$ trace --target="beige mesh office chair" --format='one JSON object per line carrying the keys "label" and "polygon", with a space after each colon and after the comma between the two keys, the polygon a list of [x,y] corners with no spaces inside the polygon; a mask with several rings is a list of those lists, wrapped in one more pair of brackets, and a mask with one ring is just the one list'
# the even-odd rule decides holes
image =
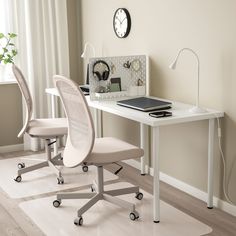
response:
{"label": "beige mesh office chair", "polygon": [[143,156],[144,152],[142,149],[115,138],[108,137],[104,138],[95,138],[94,131],[94,127],[90,112],[85,97],[77,84],[71,80],[61,76],[54,76],[55,85],[58,89],[68,120],[68,136],[63,158],[64,166],[73,168],[85,162],[88,165],[95,165],[97,168],[97,182],[94,182],[92,186],[92,193],[61,193],[57,194],[57,199],[53,203],[54,207],[59,207],[62,199],[92,199],[84,205],[77,213],[77,217],[74,222],[75,225],[83,225],[83,220],[82,215],[99,200],[104,200],[122,207],[129,208],[130,212],[130,219],[134,220],[139,218],[139,214],[135,209],[135,205],[115,197],[116,196],[125,194],[136,193],[136,199],[142,200],[143,194],[139,192],[139,187],[133,187],[108,191],[104,191],[103,168],[104,165],[120,161]]}
{"label": "beige mesh office chair", "polygon": [[25,79],[22,73],[19,68],[15,65],[13,65],[12,69],[17,81],[23,97],[26,104],[26,117],[24,125],[21,131],[19,132],[18,137],[22,137],[26,132],[32,137],[43,139],[45,143],[45,151],[48,159],[38,164],[33,165],[25,168],[25,163],[18,163],[18,169],[17,176],[15,179],[16,182],[21,182],[22,178],[21,175],[25,173],[39,169],[48,166],[50,166],[57,176],[58,184],[63,184],[64,180],[59,169],[55,165],[63,165],[61,153],[54,157],[51,156],[51,146],[58,138],[63,136],[67,134],[67,122],[66,118],[46,119],[35,119],[31,120],[33,108],[32,98],[28,87]]}

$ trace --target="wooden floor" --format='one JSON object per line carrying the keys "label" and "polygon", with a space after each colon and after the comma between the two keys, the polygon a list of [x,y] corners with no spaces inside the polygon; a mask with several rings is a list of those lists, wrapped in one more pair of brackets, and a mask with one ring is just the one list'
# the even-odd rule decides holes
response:
{"label": "wooden floor", "polygon": [[[161,182],[161,187],[160,191],[162,200],[180,210],[197,219],[213,228],[213,232],[207,235],[222,236],[236,236],[236,218],[216,208],[211,210],[207,209],[206,203],[199,200],[189,195],[166,184]],[[38,236],[45,235],[40,230],[24,213],[18,206],[19,203],[33,198],[33,197],[18,199],[10,199],[0,188],[0,236],[21,236],[25,235],[34,236]],[[124,180],[134,184],[138,185],[147,192],[152,193],[152,176],[141,176],[138,170],[123,163],[124,169],[119,173],[120,181]],[[0,154],[0,159],[13,157],[31,154],[31,152],[17,152],[13,153]],[[110,165],[105,168],[113,172],[117,169],[117,165]],[[50,196],[55,195],[55,193],[43,194],[34,198]]]}

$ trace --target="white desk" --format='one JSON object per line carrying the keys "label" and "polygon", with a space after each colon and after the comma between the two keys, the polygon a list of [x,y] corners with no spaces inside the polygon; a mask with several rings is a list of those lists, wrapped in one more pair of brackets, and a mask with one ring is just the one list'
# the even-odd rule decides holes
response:
{"label": "white desk", "polygon": [[[152,153],[151,153],[153,161],[154,176],[153,177],[153,194],[154,198],[153,207],[153,218],[154,222],[159,222],[160,220],[159,176],[159,161],[160,157],[159,152],[159,142],[160,138],[159,127],[162,126],[181,123],[204,120],[209,120],[208,149],[208,192],[207,207],[212,209],[213,205],[213,165],[214,155],[213,157],[214,143],[215,117],[224,117],[223,112],[210,109],[205,113],[196,114],[192,114],[187,110],[193,106],[177,102],[173,102],[172,109],[171,109],[173,116],[165,118],[156,118],[150,117],[148,113],[142,112],[128,108],[122,107],[116,104],[116,101],[91,101],[88,95],[87,97],[88,105],[96,109],[95,120],[95,126],[98,133],[99,131],[99,123],[100,115],[99,111],[103,111],[136,121],[140,123],[141,133],[142,139],[141,145],[144,146],[144,151],[145,149],[144,143],[146,132],[146,126],[151,126],[152,130]],[[57,89],[51,88],[50,89],[46,89],[46,93],[51,94],[54,100],[58,94]],[[145,157],[141,159],[141,173],[145,173],[144,162]]]}

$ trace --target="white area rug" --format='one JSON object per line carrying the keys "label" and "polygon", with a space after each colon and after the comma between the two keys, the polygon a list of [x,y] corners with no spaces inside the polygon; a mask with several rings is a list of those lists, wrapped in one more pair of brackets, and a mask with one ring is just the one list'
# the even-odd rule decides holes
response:
{"label": "white area rug", "polygon": [[[11,159],[1,160],[0,163],[0,187],[12,198],[21,198],[35,195],[67,189],[71,188],[84,186],[92,183],[95,178],[96,180],[96,175],[97,171],[95,166],[89,166],[88,172],[84,173],[81,166],[74,168],[70,168],[62,167],[62,175],[65,182],[61,185],[57,184],[57,180],[56,176],[49,167],[47,167],[24,174],[22,174],[22,181],[19,183],[15,182],[14,179],[17,175],[17,164],[20,162],[24,162],[28,166],[38,163],[46,158],[44,154],[24,156]],[[105,181],[114,180],[119,178],[108,171],[104,170],[104,177]]]}
{"label": "white area rug", "polygon": [[[128,201],[136,203],[137,208],[136,208],[140,215],[140,219],[136,221],[131,221],[129,218],[129,210],[120,208],[104,201],[100,201],[86,212],[83,216],[83,226],[75,226],[73,222],[77,215],[77,209],[81,207],[87,200],[62,200],[62,205],[58,208],[54,208],[52,204],[56,197],[50,197],[27,201],[20,204],[20,206],[24,211],[47,236],[70,236],[74,235],[87,236],[122,236],[127,235],[131,236],[135,235],[140,236],[158,236],[197,236],[206,234],[212,231],[210,227],[164,202],[161,200],[161,222],[158,224],[153,223],[152,204],[152,195],[151,195],[143,191],[144,197],[142,201],[137,200],[134,196],[134,194],[125,195],[120,197]],[[105,186],[105,189],[112,189],[131,186],[129,184],[121,182],[119,183]]]}

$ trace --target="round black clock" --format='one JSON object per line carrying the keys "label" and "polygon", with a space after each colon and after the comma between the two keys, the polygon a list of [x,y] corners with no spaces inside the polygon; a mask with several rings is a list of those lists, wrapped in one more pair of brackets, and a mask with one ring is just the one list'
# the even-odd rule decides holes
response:
{"label": "round black clock", "polygon": [[131,27],[131,18],[129,13],[127,9],[123,8],[119,8],[115,11],[113,19],[113,26],[116,36],[120,38],[124,38],[127,37],[130,31]]}

